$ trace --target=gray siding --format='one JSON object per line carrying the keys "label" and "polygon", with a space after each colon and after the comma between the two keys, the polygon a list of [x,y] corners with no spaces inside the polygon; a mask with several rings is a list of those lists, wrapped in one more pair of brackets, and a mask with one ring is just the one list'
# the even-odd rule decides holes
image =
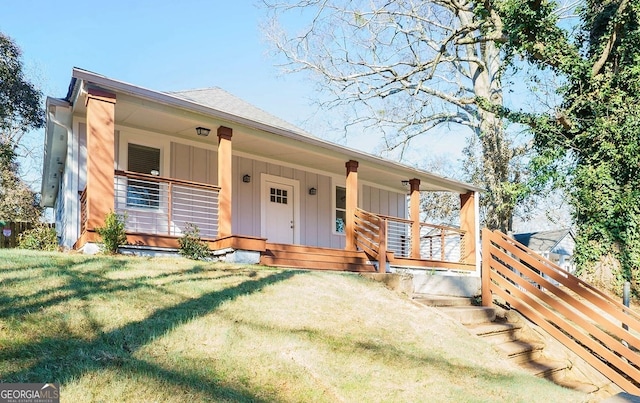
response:
{"label": "gray siding", "polygon": [[213,184],[217,184],[217,156],[215,151],[173,142],[172,141],[170,153],[171,157],[170,164],[171,169],[170,176],[174,178],[179,179],[202,183]]}
{"label": "gray siding", "polygon": [[381,189],[366,185],[362,186],[361,208],[374,213],[402,218],[408,218],[407,203],[407,196],[403,194]]}
{"label": "gray siding", "polygon": [[[345,237],[334,233],[332,194],[334,191],[331,177],[306,171],[238,156],[232,158],[233,184],[232,210],[233,234],[261,237],[261,173],[299,181],[301,194],[297,195],[300,205],[300,220],[299,224],[300,244],[321,247],[344,248]],[[217,173],[216,152],[180,143],[171,143],[171,177],[180,179],[213,184],[217,184]],[[407,216],[405,195],[391,192],[370,186],[363,186],[360,205],[369,211],[403,218]],[[251,180],[248,184],[242,181],[243,175],[251,175]],[[317,195],[309,195],[308,189],[312,187],[317,189]]]}

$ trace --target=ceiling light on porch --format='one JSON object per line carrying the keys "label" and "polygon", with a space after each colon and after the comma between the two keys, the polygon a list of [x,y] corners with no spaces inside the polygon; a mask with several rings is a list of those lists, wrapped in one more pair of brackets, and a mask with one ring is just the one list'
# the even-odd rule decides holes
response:
{"label": "ceiling light on porch", "polygon": [[197,135],[202,136],[208,136],[211,130],[211,129],[203,127],[196,127],[196,131]]}
{"label": "ceiling light on porch", "polygon": [[410,181],[408,180],[402,180],[401,182],[403,187],[408,187],[410,183]]}

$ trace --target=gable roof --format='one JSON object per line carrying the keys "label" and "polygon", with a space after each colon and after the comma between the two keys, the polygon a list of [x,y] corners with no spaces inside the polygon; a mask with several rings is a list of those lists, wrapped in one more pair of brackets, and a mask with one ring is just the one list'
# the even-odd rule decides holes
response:
{"label": "gable roof", "polygon": [[314,137],[310,134],[305,132],[296,126],[273,115],[237,97],[218,87],[207,88],[172,92],[167,93],[198,104],[230,114],[252,120],[271,126],[291,131],[303,136]]}
{"label": "gable roof", "polygon": [[574,236],[569,228],[565,228],[565,229],[524,233],[514,234],[513,236],[515,240],[533,250],[541,252],[553,250],[567,235]]}
{"label": "gable roof", "polygon": [[175,111],[176,119],[157,129],[168,134],[187,136],[195,127],[204,122],[221,122],[246,129],[234,134],[234,151],[251,155],[260,155],[264,158],[284,161],[318,171],[338,174],[339,167],[349,160],[357,160],[360,164],[358,171],[361,178],[384,186],[402,191],[401,182],[414,178],[421,180],[420,190],[456,192],[460,194],[483,191],[479,187],[357,150],[342,146],[314,136],[297,127],[258,108],[218,88],[170,92],[152,90],[114,79],[81,68],[74,68],[66,97],[62,99],[47,97],[47,128],[45,132],[45,152],[42,187],[42,205],[53,206],[57,196],[59,184],[59,173],[63,172],[66,158],[66,144],[71,128],[71,118],[77,112],[82,113],[87,87],[96,87],[117,94],[116,119],[124,104],[132,108],[120,118],[124,120],[138,118],[135,122],[125,122],[133,127],[148,127],[161,123],[154,119],[168,110]]}

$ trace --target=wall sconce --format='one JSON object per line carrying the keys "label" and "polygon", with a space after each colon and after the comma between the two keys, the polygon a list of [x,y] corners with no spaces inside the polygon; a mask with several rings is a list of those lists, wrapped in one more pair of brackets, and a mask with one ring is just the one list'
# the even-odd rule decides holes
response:
{"label": "wall sconce", "polygon": [[313,196],[317,194],[317,189],[315,187],[311,187],[309,190],[309,195],[312,195]]}
{"label": "wall sconce", "polygon": [[208,136],[211,130],[209,128],[201,127],[196,127],[196,132],[198,136]]}
{"label": "wall sconce", "polygon": [[251,181],[251,176],[247,174],[246,174],[242,177],[242,181],[245,183],[250,183]]}

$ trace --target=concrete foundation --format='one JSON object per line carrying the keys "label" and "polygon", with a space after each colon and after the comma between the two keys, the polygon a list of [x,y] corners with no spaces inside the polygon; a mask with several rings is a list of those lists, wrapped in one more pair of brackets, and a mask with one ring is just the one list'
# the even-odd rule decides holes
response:
{"label": "concrete foundation", "polygon": [[481,278],[472,273],[467,273],[446,271],[415,269],[396,269],[395,272],[401,274],[411,275],[413,286],[413,292],[419,294],[425,294],[464,297],[473,297],[481,294]]}

